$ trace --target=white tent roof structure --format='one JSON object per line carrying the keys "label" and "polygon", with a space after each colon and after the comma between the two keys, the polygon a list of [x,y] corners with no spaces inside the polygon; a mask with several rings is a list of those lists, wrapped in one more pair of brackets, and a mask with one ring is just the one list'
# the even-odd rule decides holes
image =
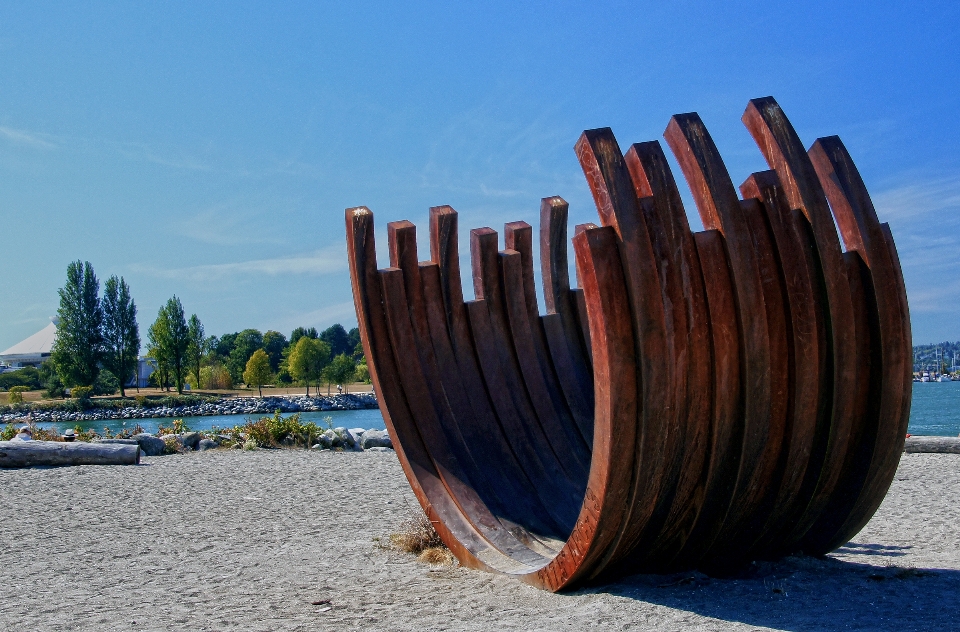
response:
{"label": "white tent roof structure", "polygon": [[40,363],[49,356],[56,337],[57,327],[52,321],[43,329],[11,347],[0,353],[0,361],[13,365],[25,363],[31,364]]}

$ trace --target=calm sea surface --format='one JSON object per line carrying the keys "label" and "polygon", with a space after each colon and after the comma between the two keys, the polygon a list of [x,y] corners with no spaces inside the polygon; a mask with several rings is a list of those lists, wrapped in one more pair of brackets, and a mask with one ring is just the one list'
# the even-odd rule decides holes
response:
{"label": "calm sea surface", "polygon": [[[329,417],[334,427],[374,429],[384,429],[385,425],[379,409],[313,412],[301,413],[301,421],[314,421],[323,428],[323,419]],[[108,427],[114,433],[138,424],[147,432],[155,432],[161,424],[168,427],[172,426],[174,418],[146,418],[148,419],[115,420],[99,420],[76,423],[57,423],[48,425],[62,430],[78,425],[84,429],[93,429],[99,432]],[[226,415],[182,417],[190,430],[208,430],[215,426],[221,428],[231,428],[236,425],[243,425],[247,419],[256,419],[266,415],[258,414],[254,415]],[[41,427],[49,427],[44,422]]]}
{"label": "calm sea surface", "polygon": [[960,436],[960,382],[954,381],[943,383],[934,382],[924,383],[913,383],[913,394],[910,421],[908,428],[908,433],[916,435],[947,436]]}
{"label": "calm sea surface", "polygon": [[[915,435],[960,436],[960,382],[934,383],[914,383],[911,415],[908,432]],[[315,420],[320,425],[325,417],[330,417],[334,427],[340,426],[348,428],[383,429],[385,425],[379,410],[336,411],[301,413],[303,421]],[[148,432],[155,432],[160,424],[171,426],[173,418],[153,418],[138,420],[103,420],[80,423],[83,428],[90,428],[100,431],[106,426],[114,432],[139,424]],[[207,430],[214,426],[224,428],[242,424],[250,417],[260,417],[261,415],[220,415],[183,418],[189,428],[196,430]],[[51,424],[60,429],[65,429],[72,424]]]}

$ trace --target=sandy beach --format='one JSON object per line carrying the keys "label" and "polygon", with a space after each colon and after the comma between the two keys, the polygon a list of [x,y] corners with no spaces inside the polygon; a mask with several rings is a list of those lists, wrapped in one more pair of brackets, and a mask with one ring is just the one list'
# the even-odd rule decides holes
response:
{"label": "sandy beach", "polygon": [[878,513],[854,541],[826,559],[798,558],[759,564],[740,578],[716,579],[693,573],[669,576],[637,576],[564,594],[545,593],[509,578],[455,567],[431,568],[408,555],[379,547],[416,505],[393,452],[344,453],[271,450],[221,451],[145,458],[140,466],[86,466],[50,469],[0,470],[0,590],[0,630],[49,630],[580,630],[955,630],[960,624],[960,455],[904,454],[893,486]]}

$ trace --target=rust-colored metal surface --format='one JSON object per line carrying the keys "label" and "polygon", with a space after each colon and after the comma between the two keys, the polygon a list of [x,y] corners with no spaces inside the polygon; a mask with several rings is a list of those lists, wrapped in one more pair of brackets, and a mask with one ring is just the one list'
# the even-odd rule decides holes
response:
{"label": "rust-colored metal surface", "polygon": [[910,405],[911,333],[903,276],[889,226],[881,224],[859,173],[838,137],[821,138],[807,151],[773,98],[751,100],[742,119],[771,169],[753,174],[737,190],[704,124],[695,113],[673,116],[665,133],[706,229],[691,233],[677,184],[659,142],[634,143],[624,156],[610,129],[586,130],[574,148],[596,204],[600,225],[577,225],[573,242],[579,288],[570,288],[567,254],[568,204],[557,196],[541,201],[539,251],[545,314],[539,313],[535,283],[533,229],[523,221],[504,226],[504,250],[491,227],[469,231],[474,300],[463,300],[456,212],[448,206],[429,209],[430,261],[418,261],[415,225],[406,220],[387,224],[390,268],[377,269],[372,212],[363,207],[346,210],[348,253],[359,327],[375,390],[409,484],[446,544],[465,566],[513,575],[542,589],[560,590],[604,576],[701,568],[711,572],[730,572],[752,560],[798,552],[823,555],[851,539],[875,512],[892,481],[903,446]]}

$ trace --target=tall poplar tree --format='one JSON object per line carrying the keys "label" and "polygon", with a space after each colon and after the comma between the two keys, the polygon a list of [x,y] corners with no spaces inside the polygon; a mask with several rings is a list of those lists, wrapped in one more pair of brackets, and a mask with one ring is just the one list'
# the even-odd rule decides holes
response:
{"label": "tall poplar tree", "polygon": [[124,385],[132,376],[136,367],[140,346],[140,341],[136,306],[130,295],[129,287],[122,277],[111,276],[105,284],[102,303],[104,348],[103,365],[116,376],[119,382],[121,397],[125,397]]}
{"label": "tall poplar tree", "polygon": [[103,314],[99,298],[99,283],[90,262],[75,261],[69,264],[67,270],[67,283],[59,291],[60,303],[57,313],[57,334],[51,353],[51,359],[62,382],[67,386],[93,386],[98,376],[103,355],[102,321]]}
{"label": "tall poplar tree", "polygon": [[180,300],[175,295],[159,310],[157,319],[148,331],[150,357],[154,358],[163,384],[171,377],[178,392],[182,394],[184,381],[188,368],[189,329]]}
{"label": "tall poplar tree", "polygon": [[187,363],[189,368],[195,375],[198,389],[202,387],[200,375],[201,365],[202,359],[208,348],[210,341],[205,336],[204,327],[196,314],[192,314],[187,325],[188,330]]}
{"label": "tall poplar tree", "polygon": [[178,393],[182,395],[184,382],[188,368],[187,359],[187,351],[189,344],[189,331],[181,301],[174,295],[166,304],[165,309],[167,313],[169,332],[169,365]]}
{"label": "tall poplar tree", "polygon": [[169,390],[170,359],[170,333],[169,320],[165,306],[160,308],[157,318],[148,329],[148,357],[153,359],[158,379],[158,385],[161,389],[165,387]]}

